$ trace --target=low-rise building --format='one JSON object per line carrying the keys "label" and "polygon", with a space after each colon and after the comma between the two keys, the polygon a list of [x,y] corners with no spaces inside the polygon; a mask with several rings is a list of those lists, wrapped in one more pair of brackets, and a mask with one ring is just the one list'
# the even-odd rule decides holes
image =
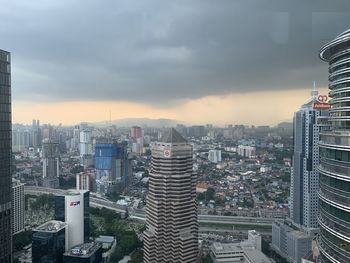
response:
{"label": "low-rise building", "polygon": [[261,245],[262,239],[260,234],[254,230],[248,230],[248,240],[242,242],[232,243],[214,243],[210,248],[210,255],[214,263],[271,263],[271,260],[261,252]]}
{"label": "low-rise building", "polygon": [[101,263],[102,261],[102,244],[94,242],[89,242],[87,243],[86,243],[74,246],[67,252],[63,254],[63,259],[65,263]]}
{"label": "low-rise building", "polygon": [[272,241],[271,248],[277,252],[280,255],[288,260],[288,262],[295,263],[300,263],[302,258],[307,256],[311,254],[312,248],[312,244],[313,236],[308,234],[301,230],[296,227],[287,221],[277,220],[272,225]]}

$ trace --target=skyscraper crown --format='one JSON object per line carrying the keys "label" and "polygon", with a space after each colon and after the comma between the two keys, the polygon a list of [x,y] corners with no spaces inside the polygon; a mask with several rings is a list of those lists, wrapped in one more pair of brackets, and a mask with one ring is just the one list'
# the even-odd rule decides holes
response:
{"label": "skyscraper crown", "polygon": [[171,128],[164,134],[160,140],[160,142],[169,143],[183,143],[187,142],[185,138],[173,128]]}

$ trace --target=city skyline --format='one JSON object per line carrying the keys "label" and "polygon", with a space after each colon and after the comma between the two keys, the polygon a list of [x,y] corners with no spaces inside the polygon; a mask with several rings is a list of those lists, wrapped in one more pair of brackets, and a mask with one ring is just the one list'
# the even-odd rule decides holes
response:
{"label": "city skyline", "polygon": [[[102,121],[107,119],[111,110],[113,119],[134,117],[169,118],[194,123],[213,123],[222,125],[226,123],[273,124],[290,119],[315,79],[322,91],[327,85],[327,78],[320,73],[327,69],[317,58],[317,52],[325,42],[335,37],[335,32],[343,32],[349,25],[348,16],[349,6],[346,1],[338,0],[331,5],[326,1],[293,2],[287,1],[262,1],[252,0],[247,3],[223,1],[218,5],[210,1],[189,1],[166,4],[158,0],[147,1],[143,3],[125,3],[117,1],[108,1],[103,7],[96,1],[90,1],[83,6],[76,2],[64,1],[25,3],[18,0],[3,4],[0,14],[7,23],[1,29],[3,37],[2,47],[13,54],[12,80],[13,84],[13,121],[29,123],[32,118],[38,118],[47,123],[73,124],[82,121]],[[272,108],[270,100],[278,104]]]}

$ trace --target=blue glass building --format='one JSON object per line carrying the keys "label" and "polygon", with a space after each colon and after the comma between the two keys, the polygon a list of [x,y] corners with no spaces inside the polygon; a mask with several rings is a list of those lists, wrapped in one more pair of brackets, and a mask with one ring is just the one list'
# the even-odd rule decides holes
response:
{"label": "blue glass building", "polygon": [[127,150],[125,146],[121,144],[111,143],[103,143],[95,145],[95,159],[96,179],[96,183],[97,191],[103,193],[114,193],[123,191],[128,182],[128,176],[129,170],[128,157]]}

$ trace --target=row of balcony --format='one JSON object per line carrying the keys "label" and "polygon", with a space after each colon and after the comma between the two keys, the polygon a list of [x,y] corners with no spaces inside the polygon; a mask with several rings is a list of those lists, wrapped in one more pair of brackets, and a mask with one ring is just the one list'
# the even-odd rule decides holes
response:
{"label": "row of balcony", "polygon": [[326,256],[331,262],[340,263],[348,262],[348,260],[350,257],[350,253],[338,247],[321,234],[320,234],[317,239],[318,246],[322,254]]}

